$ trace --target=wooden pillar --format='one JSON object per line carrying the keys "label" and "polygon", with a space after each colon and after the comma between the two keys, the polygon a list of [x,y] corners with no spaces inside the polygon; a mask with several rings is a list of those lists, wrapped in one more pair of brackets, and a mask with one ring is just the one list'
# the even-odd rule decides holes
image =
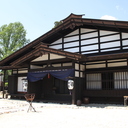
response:
{"label": "wooden pillar", "polygon": [[5,83],[6,71],[7,70],[4,70],[4,74],[3,87],[3,97],[4,99],[5,89],[4,91]]}
{"label": "wooden pillar", "polygon": [[76,86],[75,77],[74,80],[74,87],[72,91],[72,104],[76,104]]}

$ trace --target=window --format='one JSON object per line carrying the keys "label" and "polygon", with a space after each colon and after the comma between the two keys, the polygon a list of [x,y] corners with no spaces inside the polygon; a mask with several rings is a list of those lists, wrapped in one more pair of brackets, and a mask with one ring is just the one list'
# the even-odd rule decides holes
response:
{"label": "window", "polygon": [[93,74],[86,74],[86,88],[89,89],[101,89],[101,73],[97,73]]}
{"label": "window", "polygon": [[114,88],[117,89],[128,89],[128,72],[115,72],[114,75]]}

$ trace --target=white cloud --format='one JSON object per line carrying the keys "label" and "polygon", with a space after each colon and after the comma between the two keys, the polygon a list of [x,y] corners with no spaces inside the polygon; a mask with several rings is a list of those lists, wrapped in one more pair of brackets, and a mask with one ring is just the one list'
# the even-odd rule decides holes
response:
{"label": "white cloud", "polygon": [[105,15],[103,16],[99,19],[111,20],[116,20],[118,19],[114,17],[109,15]]}

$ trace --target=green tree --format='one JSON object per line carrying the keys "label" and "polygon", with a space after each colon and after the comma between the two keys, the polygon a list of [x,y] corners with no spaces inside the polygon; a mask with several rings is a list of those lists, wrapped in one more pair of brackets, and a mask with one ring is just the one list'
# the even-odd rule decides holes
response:
{"label": "green tree", "polygon": [[55,21],[54,24],[54,28],[58,26],[64,22],[60,21]]}
{"label": "green tree", "polygon": [[24,46],[31,41],[27,39],[26,38],[26,30],[25,30],[23,25],[19,22],[14,22],[16,23],[11,23],[8,25],[4,25],[0,27],[0,60],[6,57],[19,49]]}

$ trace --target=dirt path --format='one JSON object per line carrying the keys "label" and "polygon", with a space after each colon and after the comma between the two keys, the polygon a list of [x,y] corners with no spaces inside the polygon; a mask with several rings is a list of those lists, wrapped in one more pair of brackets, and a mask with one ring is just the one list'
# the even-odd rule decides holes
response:
{"label": "dirt path", "polygon": [[[128,107],[124,107],[123,105],[114,105],[94,104],[89,104],[85,106],[80,106],[80,107],[73,105],[60,104],[44,103],[33,103],[33,105],[37,112],[33,112],[31,111],[27,113],[28,105],[29,104],[25,101],[6,100],[0,99],[0,110],[4,109],[4,105],[7,104],[5,107],[10,106],[18,111],[6,113],[0,115],[0,124],[1,128],[51,128],[128,128],[128,120],[127,122],[128,116]],[[19,110],[17,106],[21,107],[20,108]]]}

